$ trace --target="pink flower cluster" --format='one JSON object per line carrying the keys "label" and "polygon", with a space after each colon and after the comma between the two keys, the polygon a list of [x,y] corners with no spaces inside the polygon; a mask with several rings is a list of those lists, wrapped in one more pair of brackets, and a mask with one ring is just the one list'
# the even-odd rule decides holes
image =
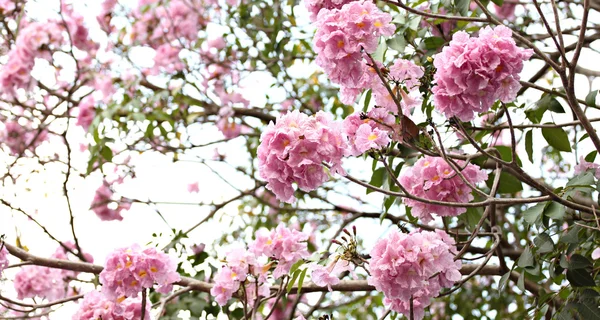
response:
{"label": "pink flower cluster", "polygon": [[[411,168],[402,173],[399,178],[400,184],[412,195],[430,200],[453,202],[466,203],[470,202],[473,198],[471,189],[442,158],[432,157],[427,156],[417,161]],[[456,216],[466,211],[466,208],[456,207],[449,207],[441,205],[431,204],[425,203],[415,200],[404,198],[404,203],[412,208],[411,214],[419,218],[426,223],[432,220],[432,212],[440,216]],[[476,165],[472,164],[466,164],[462,161],[456,161],[458,165],[462,170],[461,172],[468,182],[474,185],[487,179],[487,173]]]}
{"label": "pink flower cluster", "polygon": [[511,20],[515,18],[515,11],[517,4],[515,3],[510,3],[506,2],[508,3],[503,3],[501,7],[495,4],[493,6],[497,17],[502,20]]}
{"label": "pink flower cluster", "polygon": [[264,255],[270,258],[277,260],[277,266],[273,272],[273,277],[278,278],[288,273],[293,264],[302,259],[311,256],[307,249],[307,245],[308,235],[293,229],[289,229],[283,226],[283,224],[279,224],[276,229],[269,232],[264,229],[257,231],[257,235],[255,241],[249,245],[249,251],[253,253],[257,256]]}
{"label": "pink flower cluster", "polygon": [[[33,265],[29,265],[21,268],[15,276],[13,283],[19,299],[39,297],[51,301],[63,298],[69,293],[69,287],[68,278],[75,278],[78,272]],[[67,253],[63,247],[59,247],[51,257],[56,259],[69,260]],[[83,254],[88,262],[93,262],[93,257],[88,254]],[[75,249],[75,245],[71,242],[66,242],[65,245],[71,249]]]}
{"label": "pink flower cluster", "polygon": [[0,276],[1,276],[4,269],[9,265],[8,256],[8,251],[1,241],[0,242],[0,248],[1,246],[0,253]]}
{"label": "pink flower cluster", "polygon": [[261,136],[261,143],[258,148],[259,171],[261,178],[267,180],[267,188],[273,192],[279,200],[290,203],[295,201],[293,183],[297,183],[299,188],[304,191],[310,191],[314,190],[328,180],[329,176],[322,164],[324,162],[330,164],[332,173],[346,174],[341,165],[341,159],[346,154],[347,144],[341,132],[341,123],[332,120],[332,115],[319,111],[315,116],[310,117],[297,111],[297,110],[278,117],[276,124],[270,123]]}
{"label": "pink flower cluster", "polygon": [[313,42],[317,56],[316,63],[325,70],[332,82],[342,85],[343,101],[348,104],[345,92],[350,92],[354,95],[365,87],[363,76],[367,66],[361,48],[367,53],[373,53],[377,49],[379,36],[391,36],[396,28],[390,23],[392,19],[391,15],[380,11],[372,1],[353,1],[344,5],[339,9],[320,9],[315,24],[317,30]]}
{"label": "pink flower cluster", "polygon": [[600,180],[600,165],[598,164],[586,161],[582,155],[579,160],[579,164],[576,165],[574,169],[574,175],[578,175],[589,170],[593,172],[596,178]]}
{"label": "pink flower cluster", "polygon": [[[273,277],[277,278],[288,273],[292,265],[298,261],[309,256],[307,245],[308,235],[297,231],[286,228],[280,224],[276,229],[268,233],[265,229],[260,231],[255,241],[249,245],[249,249],[241,248],[234,249],[227,254],[226,259],[227,264],[218,271],[214,279],[215,285],[210,292],[221,306],[225,305],[238,290],[243,286],[247,302],[251,305],[257,297],[256,293],[258,290],[258,296],[267,296],[271,293],[267,282],[268,272],[274,264],[278,264],[273,272]],[[260,258],[265,256],[272,260],[265,264],[259,262]]]}
{"label": "pink flower cluster", "polygon": [[23,126],[15,121],[6,121],[4,124],[4,130],[0,134],[0,138],[9,148],[12,155],[17,156],[21,154],[26,150],[35,150],[43,141],[47,140],[47,130],[43,129],[41,130],[32,128],[31,126]]}
{"label": "pink flower cluster", "polygon": [[[79,304],[79,310],[73,315],[72,320],[95,320],[99,319],[106,320],[137,320],[141,319],[141,314],[142,302],[140,298],[127,298],[120,302],[116,302],[108,299],[102,294],[95,290],[85,294],[84,298]],[[144,318],[149,320],[151,319],[150,310],[152,303],[148,300],[146,304],[145,314]]]}
{"label": "pink flower cluster", "polygon": [[354,268],[353,264],[348,261],[336,259],[330,263],[327,267],[321,265],[315,264],[310,266],[311,272],[311,278],[312,282],[318,286],[323,287],[327,286],[329,291],[332,292],[332,286],[338,284],[340,281],[340,275],[344,272],[348,271],[353,272]]}
{"label": "pink flower cluster", "polygon": [[392,66],[389,67],[388,79],[391,80],[390,86],[395,95],[399,95],[400,105],[403,110],[399,110],[392,97],[373,68],[368,68],[372,78],[371,86],[376,104],[385,108],[394,114],[397,114],[402,111],[403,115],[410,115],[413,108],[421,106],[422,100],[421,93],[419,92],[420,80],[424,74],[423,68],[417,65],[412,61],[404,59],[397,59]]}
{"label": "pink flower cluster", "polygon": [[517,47],[512,37],[512,30],[504,26],[498,26],[493,29],[489,27],[481,29],[478,37],[471,37],[466,33],[461,31],[454,34],[449,46],[445,47],[435,58],[434,66],[438,69],[434,77],[437,85],[433,89],[435,108],[449,118],[455,116],[464,121],[469,121],[475,118],[475,113],[487,112],[498,98],[503,102],[510,102],[514,100],[520,87],[519,74],[523,67],[523,61],[529,59],[534,51],[530,49],[524,49]]}
{"label": "pink flower cluster", "polygon": [[121,248],[114,251],[108,255],[105,262],[104,269],[100,274],[100,282],[103,286],[102,291],[108,298],[113,300],[124,297],[136,297],[141,292],[143,288],[151,288],[155,284],[159,285],[156,291],[163,293],[169,293],[172,289],[172,284],[180,280],[180,276],[176,271],[176,264],[169,256],[152,248],[142,249],[139,245],[135,244],[127,248]]}
{"label": "pink flower cluster", "polygon": [[79,114],[78,112],[76,125],[80,126],[87,131],[92,122],[95,117],[95,102],[92,96],[88,95],[79,102],[78,108]]}
{"label": "pink flower cluster", "polygon": [[124,210],[129,210],[131,206],[131,202],[126,199],[122,199],[119,201],[112,200],[114,193],[109,184],[105,179],[101,186],[97,189],[93,201],[92,199],[91,209],[102,221],[123,220],[121,213]]}
{"label": "pink flower cluster", "polygon": [[51,57],[51,53],[55,46],[59,46],[64,40],[61,32],[64,29],[54,22],[34,22],[27,25],[20,31],[16,40],[15,47],[10,50],[7,62],[0,71],[0,87],[1,91],[11,97],[15,97],[16,89],[28,89],[33,85],[34,81],[30,74],[35,64],[35,58],[41,58],[49,60]]}
{"label": "pink flower cluster", "polygon": [[177,47],[172,46],[169,44],[162,44],[155,50],[154,65],[151,69],[148,70],[147,74],[152,75],[158,75],[162,71],[169,73],[174,73],[185,69],[185,64],[180,60],[179,55],[181,49]]}
{"label": "pink flower cluster", "polygon": [[407,234],[399,232],[391,232],[389,236],[378,241],[370,252],[371,258],[369,265],[371,274],[366,281],[385,295],[385,303],[389,305],[392,310],[407,315],[410,311],[410,300],[412,296],[415,319],[422,319],[424,315],[424,308],[430,305],[432,298],[437,296],[442,288],[449,288],[457,281],[461,279],[460,269],[461,261],[453,261],[457,252],[454,240],[443,231],[437,229],[435,232],[425,231],[418,231]]}
{"label": "pink flower cluster", "polygon": [[348,3],[357,0],[304,0],[305,6],[311,15],[310,16],[311,21],[314,22],[317,20],[318,13],[323,9],[329,9],[327,10],[337,9],[341,9],[344,5]]}
{"label": "pink flower cluster", "polygon": [[356,112],[344,119],[343,124],[343,129],[348,138],[349,143],[350,155],[354,156],[358,156],[371,149],[379,150],[390,142],[389,133],[389,128],[371,119],[375,119],[383,123],[391,126],[395,126],[395,117],[389,113],[385,108],[372,108],[363,120],[360,112]]}

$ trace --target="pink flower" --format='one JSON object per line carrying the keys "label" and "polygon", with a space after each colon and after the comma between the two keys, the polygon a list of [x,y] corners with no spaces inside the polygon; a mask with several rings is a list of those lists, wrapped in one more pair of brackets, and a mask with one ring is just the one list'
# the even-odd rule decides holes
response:
{"label": "pink flower", "polygon": [[310,18],[312,22],[315,22],[319,13],[323,9],[341,9],[344,5],[348,3],[357,0],[304,0],[305,6],[311,15]]}
{"label": "pink flower", "polygon": [[205,248],[206,245],[204,243],[200,243],[198,244],[194,244],[192,247],[192,252],[197,255],[198,254],[204,252]]}
{"label": "pink flower", "polygon": [[198,182],[195,182],[188,184],[187,189],[188,192],[191,193],[199,193],[199,184]]}
{"label": "pink flower", "polygon": [[330,115],[320,111],[313,117],[301,114],[297,110],[278,117],[276,125],[271,122],[261,136],[261,143],[258,148],[259,171],[261,178],[267,180],[267,189],[271,190],[279,200],[290,203],[295,201],[293,183],[295,182],[302,191],[313,191],[330,178],[321,164],[325,162],[331,165],[331,173],[346,174],[341,165],[341,160],[346,152],[347,144],[341,133],[341,124],[332,120]]}
{"label": "pink flower", "polygon": [[323,266],[319,265],[314,265],[312,268],[311,278],[314,283],[318,286],[322,287],[327,286],[329,291],[333,291],[331,286],[338,284],[340,280],[337,275],[331,273],[331,271],[327,268]]}
{"label": "pink flower", "polygon": [[356,133],[355,143],[356,149],[362,153],[368,150],[373,149],[378,150],[387,145],[390,141],[387,131],[384,131],[377,128],[373,128],[367,123],[361,125],[358,129]]}
{"label": "pink flower", "polygon": [[498,26],[493,29],[489,27],[481,29],[477,38],[470,38],[467,33],[461,31],[454,34],[451,43],[435,57],[434,64],[437,70],[434,76],[437,85],[432,89],[434,96],[434,104],[437,110],[449,118],[455,116],[464,121],[470,121],[475,117],[475,113],[487,112],[498,98],[503,102],[509,102],[513,101],[520,86],[519,82],[519,74],[523,67],[523,61],[529,59],[534,52],[530,49],[524,49],[517,47],[512,37],[512,31],[504,26]]}
{"label": "pink flower", "polygon": [[15,276],[13,283],[19,299],[31,298],[38,297],[47,299],[49,301],[57,300],[65,297],[67,293],[67,285],[63,277],[63,270],[33,265],[27,265],[20,269]]}
{"label": "pink flower", "polygon": [[[141,299],[127,298],[120,302],[116,302],[108,299],[102,294],[95,290],[85,294],[84,297],[79,304],[79,308],[72,318],[72,320],[95,320],[99,319],[106,320],[136,320],[141,319],[141,309],[142,303]],[[146,304],[145,315],[145,319],[151,319],[150,310],[152,303],[148,300]]]}
{"label": "pink flower", "polygon": [[23,126],[15,121],[8,121],[4,123],[4,130],[0,134],[0,138],[9,148],[12,155],[16,156],[20,155],[27,150],[35,150],[43,141],[47,140],[47,130],[35,129],[29,126]]}
{"label": "pink flower", "polygon": [[157,283],[159,286],[156,291],[163,293],[171,292],[172,284],[182,279],[176,271],[176,263],[167,255],[152,248],[142,249],[139,245],[135,244],[130,247],[117,249],[108,255],[105,262],[104,269],[100,274],[100,282],[103,286],[102,291],[108,298],[114,300],[124,296],[129,297],[137,297],[138,293],[144,288],[151,288]]}
{"label": "pink flower", "polygon": [[502,20],[511,20],[515,18],[514,12],[517,5],[516,3],[503,3],[501,7],[495,4],[493,6],[497,17]]}
{"label": "pink flower", "polygon": [[264,229],[257,231],[257,235],[256,240],[249,245],[249,251],[253,252],[256,256],[264,255],[270,258],[277,260],[277,266],[273,273],[274,278],[278,278],[288,273],[292,265],[298,261],[310,256],[307,246],[308,235],[293,229],[289,229],[280,224],[277,228],[269,233]]}
{"label": "pink flower", "polygon": [[183,70],[185,68],[185,64],[180,60],[179,55],[181,49],[174,47],[169,44],[161,44],[156,50],[156,54],[154,58],[154,65],[149,71],[149,75],[156,75],[163,71],[167,73],[172,73]]}
{"label": "pink flower", "polygon": [[101,186],[97,189],[93,200],[91,206],[91,210],[103,221],[108,221],[117,220],[121,221],[123,218],[120,212],[130,209],[131,203],[123,200],[117,201],[113,200],[113,192],[108,182],[104,180]]}
{"label": "pink flower", "polygon": [[595,163],[589,162],[586,161],[582,155],[579,160],[579,164],[576,165],[574,169],[574,175],[578,175],[589,170],[593,172],[593,173],[597,179],[600,179],[600,165]]}
{"label": "pink flower", "polygon": [[[419,197],[431,200],[466,203],[470,202],[473,198],[471,189],[442,158],[431,157],[427,156],[415,162],[414,166],[405,171],[400,175],[399,180],[402,186],[406,189],[409,194]],[[456,216],[466,211],[466,208],[456,207],[450,207],[434,204],[430,204],[407,198],[403,198],[403,202],[412,208],[411,214],[419,218],[426,223],[432,220],[432,214],[434,213],[440,216]],[[474,185],[487,179],[487,173],[474,164],[467,164],[466,167],[464,161],[455,161],[460,168],[464,168],[461,172],[467,181]]]}
{"label": "pink flower", "polygon": [[0,244],[0,248],[1,246],[0,253],[0,276],[1,276],[4,269],[9,265],[8,256],[8,251],[1,241]]}
{"label": "pink flower", "polygon": [[[316,63],[325,70],[332,82],[339,84],[342,88],[342,102],[350,104],[356,97],[368,82],[365,77],[367,66],[362,53],[362,48],[367,53],[372,53],[376,50],[380,36],[391,36],[395,30],[395,26],[390,23],[392,19],[391,15],[380,11],[375,4],[370,1],[352,1],[345,4],[338,9],[339,5],[329,6],[333,9],[321,8],[316,17],[315,25],[317,29],[313,42],[317,54]],[[307,3],[307,6],[316,8],[317,1]]]}
{"label": "pink flower", "polygon": [[598,248],[597,248],[592,252],[591,256],[593,260],[595,260],[600,259],[600,247]]}
{"label": "pink flower", "polygon": [[79,112],[77,118],[77,125],[82,126],[87,131],[93,120],[95,116],[95,111],[94,104],[95,102],[91,95],[90,95],[81,100],[78,106]]}
{"label": "pink flower", "polygon": [[444,231],[436,230],[435,232],[425,231],[417,231],[406,234],[392,231],[387,238],[380,239],[371,250],[371,259],[369,265],[371,274],[367,279],[368,283],[384,294],[385,298],[384,302],[389,305],[392,310],[406,315],[410,310],[410,300],[412,296],[415,319],[422,319],[424,315],[424,309],[431,303],[431,299],[438,295],[442,287],[450,287],[457,281],[461,279],[460,269],[461,265],[460,261],[454,261],[454,257],[457,252],[454,241]]}

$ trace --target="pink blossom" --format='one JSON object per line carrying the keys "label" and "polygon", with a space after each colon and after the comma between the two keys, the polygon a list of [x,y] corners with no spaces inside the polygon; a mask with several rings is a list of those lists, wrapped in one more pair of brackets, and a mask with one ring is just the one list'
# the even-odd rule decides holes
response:
{"label": "pink blossom", "polygon": [[[127,298],[120,302],[113,301],[108,299],[102,294],[95,290],[85,294],[84,297],[79,304],[79,308],[72,318],[72,320],[95,320],[99,319],[106,320],[136,320],[141,319],[141,309],[142,303],[141,299]],[[150,309],[152,303],[148,300],[146,304],[145,315],[145,319],[151,320]]]}
{"label": "pink blossom", "polygon": [[595,260],[600,259],[600,247],[596,248],[592,253],[591,256],[593,260]]}
{"label": "pink blossom", "polygon": [[43,141],[47,140],[47,130],[43,129],[35,129],[28,124],[27,126],[23,126],[15,121],[8,121],[4,123],[4,130],[0,134],[0,138],[9,148],[12,155],[17,156],[22,154],[26,150],[34,151]]}
{"label": "pink blossom", "polygon": [[131,203],[122,200],[118,201],[113,200],[113,192],[108,182],[104,180],[101,186],[97,189],[93,200],[91,206],[91,210],[103,221],[122,220],[121,211],[130,209]]}
{"label": "pink blossom", "polygon": [[502,20],[511,20],[515,18],[515,9],[517,5],[516,3],[512,3],[504,2],[501,7],[495,4],[493,6],[497,17]]}
{"label": "pink blossom", "polygon": [[311,15],[310,16],[311,22],[315,22],[319,13],[323,9],[329,9],[327,10],[336,9],[341,9],[344,5],[348,3],[357,0],[304,0],[305,6]]}
{"label": "pink blossom", "polygon": [[199,183],[197,182],[192,182],[194,183],[189,183],[187,187],[187,191],[190,193],[198,193],[200,192],[199,187]]}
{"label": "pink blossom", "polygon": [[206,245],[204,243],[200,243],[198,244],[194,244],[191,249],[192,249],[192,252],[196,255],[201,253],[204,252],[205,248]]}
{"label": "pink blossom", "polygon": [[[470,202],[473,198],[471,189],[442,158],[426,156],[418,161],[410,168],[402,173],[399,178],[401,185],[406,189],[409,194],[430,200],[465,203]],[[439,205],[426,203],[415,200],[404,198],[403,202],[412,208],[411,214],[419,218],[426,223],[432,220],[432,214],[434,213],[440,216],[456,216],[466,211],[466,208],[456,207],[450,207]],[[464,161],[456,161],[458,167],[463,168],[461,172],[467,180],[473,185],[481,182],[487,180],[487,173],[474,164],[469,164],[465,165]]]}
{"label": "pink blossom", "polygon": [[47,299],[49,301],[57,300],[65,297],[67,292],[67,284],[64,280],[63,275],[63,270],[33,265],[22,266],[15,276],[13,283],[19,299],[38,297]]}
{"label": "pink blossom", "polygon": [[15,0],[0,0],[0,13],[1,13],[5,16],[9,15],[7,14],[16,9]]}
{"label": "pink blossom", "polygon": [[150,288],[157,284],[160,286],[156,290],[161,293],[166,293],[170,292],[172,288],[172,284],[180,280],[180,276],[176,271],[176,263],[167,255],[152,248],[142,249],[139,245],[135,244],[129,247],[117,249],[107,256],[103,271],[100,274],[100,282],[103,286],[102,291],[108,298],[114,300],[124,296],[129,297],[137,297],[138,293],[144,288]]}
{"label": "pink blossom", "polygon": [[8,251],[1,241],[0,242],[0,276],[1,276],[4,269],[9,265],[8,256]]}
{"label": "pink blossom", "polygon": [[171,44],[161,44],[156,50],[156,54],[154,58],[154,65],[149,71],[149,75],[156,75],[163,71],[167,73],[172,73],[180,71],[185,68],[185,64],[180,60],[179,55],[181,49],[170,45]]}
{"label": "pink blossom", "polygon": [[320,111],[312,118],[297,111],[297,110],[278,117],[276,124],[270,123],[266,130],[261,134],[261,143],[258,148],[259,171],[261,178],[267,180],[267,189],[271,190],[279,200],[290,203],[295,201],[293,183],[295,182],[302,191],[313,191],[330,178],[322,166],[322,162],[328,163],[331,167],[331,173],[346,174],[341,165],[341,160],[346,152],[347,144],[341,133],[341,123],[333,121],[330,115]]}
{"label": "pink blossom", "polygon": [[455,116],[464,121],[470,121],[475,117],[475,113],[487,112],[498,98],[503,102],[509,102],[513,101],[520,86],[519,82],[519,74],[523,67],[523,61],[529,59],[534,52],[530,49],[524,49],[517,47],[512,37],[512,31],[504,26],[498,26],[493,29],[489,27],[481,29],[478,37],[469,37],[467,33],[461,31],[454,34],[449,46],[445,47],[435,58],[434,65],[437,69],[435,76],[436,85],[433,89],[434,97],[434,104],[437,110],[449,118]]}
{"label": "pink blossom", "polygon": [[76,124],[87,130],[93,121],[95,117],[95,110],[94,106],[95,102],[91,95],[89,95],[82,99],[78,106],[79,112],[77,116],[77,122]]}
{"label": "pink blossom", "polygon": [[383,147],[387,146],[390,141],[387,131],[384,131],[377,128],[373,128],[367,123],[361,125],[358,129],[356,133],[355,143],[356,149],[362,153],[368,150],[373,149],[379,150]]}
{"label": "pink blossom", "polygon": [[311,278],[314,283],[318,286],[322,287],[327,286],[329,291],[333,291],[331,286],[338,284],[340,280],[337,275],[331,273],[331,271],[327,268],[323,266],[319,265],[314,265],[312,268]]}
{"label": "pink blossom", "polygon": [[[366,88],[368,82],[365,78],[367,65],[361,50],[371,54],[376,50],[380,36],[391,36],[396,28],[390,23],[392,19],[391,15],[380,11],[372,1],[352,1],[345,4],[339,9],[335,8],[331,9],[324,8],[320,10],[314,23],[317,29],[313,42],[317,54],[316,63],[325,70],[332,82],[339,84],[342,88],[342,102],[351,104],[362,89]],[[306,4],[311,7],[315,2]]]}
{"label": "pink blossom", "polygon": [[265,229],[257,231],[257,239],[249,245],[249,251],[258,256],[263,255],[273,259],[277,260],[277,266],[273,273],[273,277],[278,278],[288,273],[292,265],[298,261],[310,256],[307,246],[308,235],[298,231],[284,227],[283,224],[279,224],[277,228],[268,233]]}
{"label": "pink blossom", "polygon": [[574,175],[578,175],[589,170],[593,172],[593,173],[597,179],[600,179],[600,165],[598,164],[586,161],[584,157],[582,155],[579,160],[579,164],[576,165],[574,169]]}
{"label": "pink blossom", "polygon": [[431,299],[438,295],[442,287],[448,288],[461,278],[460,269],[461,261],[453,261],[457,252],[454,241],[444,231],[436,230],[435,232],[425,231],[417,231],[406,234],[393,231],[385,238],[380,239],[371,250],[371,259],[369,265],[371,274],[367,279],[368,283],[384,294],[385,298],[384,302],[389,305],[392,310],[407,315],[410,310],[410,300],[412,296],[415,319],[422,319],[424,315],[424,309],[431,303]]}

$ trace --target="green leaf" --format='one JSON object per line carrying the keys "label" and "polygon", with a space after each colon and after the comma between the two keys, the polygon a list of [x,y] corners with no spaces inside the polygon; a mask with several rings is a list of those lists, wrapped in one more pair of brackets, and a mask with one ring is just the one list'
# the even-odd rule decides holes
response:
{"label": "green leaf", "polygon": [[561,236],[560,241],[560,242],[565,243],[574,244],[578,244],[579,242],[579,236],[578,234],[582,227],[581,227],[577,225],[573,225],[565,235]]}
{"label": "green leaf", "polygon": [[[387,172],[385,168],[381,167],[382,168],[379,168],[374,171],[370,181],[369,184],[377,187],[381,187],[384,183],[386,178],[387,178]],[[369,194],[369,193],[373,192],[373,190],[369,188],[368,187],[366,193]]]}
{"label": "green leaf", "polygon": [[300,274],[298,281],[298,285],[297,294],[300,294],[302,289],[302,287],[308,268],[304,268]]}
{"label": "green leaf", "polygon": [[365,96],[364,104],[363,108],[363,112],[366,112],[369,106],[371,100],[372,94],[372,90],[370,89],[366,91]]}
{"label": "green leaf", "polygon": [[554,98],[552,98],[548,107],[549,110],[556,113],[565,113],[565,111],[560,103]]}
{"label": "green leaf", "polygon": [[498,291],[501,292],[503,291],[506,286],[508,282],[511,271],[505,273],[500,279],[498,283]]}
{"label": "green leaf", "polygon": [[379,61],[382,62],[385,55],[385,53],[387,49],[387,45],[385,41],[381,41],[378,46],[376,50],[372,55],[372,56],[375,61]]}
{"label": "green leaf", "polygon": [[454,0],[454,4],[456,7],[461,16],[467,16],[468,14],[469,6],[471,1],[469,0]]}
{"label": "green leaf", "polygon": [[517,283],[517,287],[523,292],[525,292],[524,277],[524,272],[522,272],[519,277]]}
{"label": "green leaf", "polygon": [[542,134],[550,146],[560,151],[571,152],[571,147],[568,135],[562,128],[542,128]]}
{"label": "green leaf", "polygon": [[290,269],[289,274],[293,274],[302,264],[304,264],[305,261],[302,259],[298,261],[299,262],[294,263]]}
{"label": "green leaf", "polygon": [[586,269],[567,269],[567,279],[573,287],[584,287],[595,286],[596,284],[594,280],[590,274]]}
{"label": "green leaf", "polygon": [[554,244],[551,238],[548,234],[544,233],[539,234],[534,240],[534,244],[535,244],[537,248],[537,252],[542,254],[545,253],[552,252],[554,248]]}
{"label": "green leaf", "polygon": [[538,224],[541,222],[541,218],[545,208],[546,202],[542,202],[544,203],[539,203],[529,208],[523,212],[522,211],[522,215],[525,221],[531,225]]}
{"label": "green leaf", "polygon": [[517,265],[522,268],[524,268],[534,266],[535,263],[533,253],[530,247],[526,246],[523,252],[518,260]]}
{"label": "green leaf", "polygon": [[425,46],[427,50],[436,50],[441,47],[445,44],[445,40],[443,38],[437,37],[429,37],[424,39]]}
{"label": "green leaf", "polygon": [[584,186],[590,186],[594,184],[594,176],[592,173],[588,172],[584,172],[574,177],[568,181],[566,185],[567,187]]}
{"label": "green leaf", "polygon": [[[512,161],[512,150],[510,147],[506,146],[494,146],[495,149],[500,153],[501,159],[509,162]],[[522,166],[522,163],[520,159],[517,154],[517,156],[516,161],[519,166]]]}
{"label": "green leaf", "polygon": [[503,0],[492,0],[492,2],[496,4],[496,5],[501,7],[503,4]]}
{"label": "green leaf", "polygon": [[113,157],[113,153],[111,149],[110,148],[106,146],[102,146],[102,148],[100,151],[100,153],[105,160],[109,162],[111,162]]}
{"label": "green leaf", "polygon": [[589,93],[588,94],[585,99],[586,104],[590,106],[595,106],[596,97],[598,92],[598,90],[594,90]]}
{"label": "green leaf", "polygon": [[583,299],[580,303],[576,303],[576,311],[581,315],[582,319],[589,320],[600,320],[600,310],[597,302],[593,299],[587,299]]}
{"label": "green leaf", "polygon": [[598,152],[597,151],[594,151],[590,152],[587,156],[586,154],[585,161],[590,162],[594,162],[595,159]]}
{"label": "green leaf", "polygon": [[544,215],[552,219],[557,220],[563,220],[565,215],[565,206],[560,204],[556,202],[551,202],[545,207],[544,211]]}
{"label": "green leaf", "polygon": [[406,48],[406,41],[403,34],[398,33],[397,35],[387,41],[387,43],[388,47],[399,52],[404,52]]}
{"label": "green leaf", "polygon": [[[498,187],[498,193],[508,193],[510,194],[522,191],[523,189],[522,182],[518,179],[512,175],[502,171]],[[487,186],[491,188],[494,180],[494,175],[490,173],[490,176],[486,182]]]}
{"label": "green leaf", "polygon": [[300,273],[300,270],[295,270],[292,275],[292,277],[290,281],[287,286],[287,293],[289,293],[293,287]]}
{"label": "green leaf", "polygon": [[528,158],[531,163],[533,163],[533,151],[532,134],[532,130],[530,130],[526,132],[525,137],[525,145],[526,151],[528,155]]}
{"label": "green leaf", "polygon": [[568,269],[572,270],[579,269],[584,269],[592,266],[592,262],[590,260],[583,256],[579,254],[573,254],[570,258],[568,263]]}

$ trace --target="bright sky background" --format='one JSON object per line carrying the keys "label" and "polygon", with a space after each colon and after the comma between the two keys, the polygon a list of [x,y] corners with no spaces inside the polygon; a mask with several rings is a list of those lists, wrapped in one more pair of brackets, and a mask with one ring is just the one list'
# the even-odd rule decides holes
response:
{"label": "bright sky background", "polygon": [[[216,177],[205,166],[196,163],[184,162],[173,163],[172,159],[161,154],[149,152],[131,159],[136,166],[137,178],[127,182],[119,188],[124,196],[144,200],[193,203],[214,201],[218,203],[238,194]],[[69,186],[76,222],[76,230],[82,247],[93,254],[97,264],[102,264],[106,255],[115,248],[137,243],[143,245],[153,240],[151,233],[169,233],[169,229],[154,211],[144,205],[134,204],[130,210],[123,213],[124,221],[102,222],[89,209],[94,194],[101,182],[101,175],[95,174],[85,179],[73,176]],[[64,177],[49,169],[44,174],[36,175],[28,183],[31,192],[18,194],[17,202],[25,208],[43,208],[34,216],[54,234],[66,239],[70,237],[69,220],[61,190],[48,190],[48,182],[62,181]],[[48,256],[57,248],[57,244],[42,234],[40,228],[30,222],[22,215],[3,208],[0,212],[2,219],[0,223],[0,233],[6,233],[10,242],[14,240],[16,235],[13,226],[18,226],[23,244],[29,247],[34,254]],[[211,209],[192,205],[159,205],[172,228],[185,230],[202,219]],[[269,88],[274,81],[264,74],[257,74],[242,81],[244,96],[251,101],[251,106],[261,106],[265,104],[265,92],[274,99],[285,96],[282,91]],[[222,234],[216,221],[201,226],[191,234],[192,241],[185,241],[189,245],[196,243],[211,243]],[[76,3],[75,10],[83,14],[87,21],[96,25],[95,14],[99,11],[101,1],[82,1]],[[208,130],[195,126],[187,132],[199,143],[211,141],[222,135],[214,128]],[[29,5],[29,15],[42,19],[52,10],[51,1],[39,1]],[[239,139],[219,147],[219,151],[227,155],[229,161],[236,161],[236,150],[243,146],[243,140]],[[52,315],[51,319],[70,319],[77,306],[70,303]],[[598,66],[598,54],[584,51],[580,63],[591,69]],[[377,220],[359,224],[361,228],[381,237],[382,231]],[[591,87],[585,77],[578,77],[577,95],[583,99]],[[534,134],[536,160],[541,156],[541,147],[546,145],[539,131]],[[299,76],[311,74],[314,68],[299,64],[290,71]],[[528,172],[537,173],[546,168],[536,168],[530,165],[524,149],[519,151]],[[84,168],[89,154],[74,152],[74,161]],[[364,168],[352,172],[358,176],[368,180],[370,169],[370,161]],[[200,194],[187,193],[187,184],[200,181]],[[83,130],[78,128],[69,135],[70,141],[83,141]],[[526,64],[523,75],[533,74],[542,64],[536,63]],[[238,211],[234,204],[226,213],[223,222],[226,226],[231,219],[228,215],[235,215]],[[369,248],[377,240],[376,236],[369,238],[365,232],[365,247]],[[305,7],[301,5],[295,8],[296,15],[307,17]],[[367,197],[375,203],[381,203],[381,195],[372,194]],[[140,53],[139,58],[142,64],[144,59],[151,65],[151,56]],[[572,121],[571,117],[562,116],[554,120],[558,123]],[[95,26],[92,30],[92,37],[103,37],[102,33]],[[202,152],[211,159],[214,147],[208,147]],[[364,194],[364,188],[351,188],[352,193],[357,195]],[[530,89],[527,97],[534,99],[540,94]],[[209,33],[220,34],[219,28],[212,25]],[[592,150],[588,138],[582,150]],[[362,160],[347,160],[347,168]],[[120,4],[135,5],[135,0],[121,1]],[[591,88],[600,89],[600,83],[595,79]],[[11,278],[16,270],[12,269],[6,272],[5,276]],[[4,287],[3,293],[12,292],[12,285]],[[600,17],[597,12],[592,12],[591,21]],[[544,120],[551,121],[549,112]],[[39,72],[39,78],[44,79],[43,72]],[[214,168],[228,166],[221,163]],[[596,117],[600,115],[596,112],[590,114]],[[243,164],[245,159],[240,159],[238,164]],[[239,181],[234,182],[244,189]],[[47,145],[46,149],[50,152],[51,146]],[[224,254],[221,249],[219,258]],[[421,120],[417,114],[417,123]]]}

